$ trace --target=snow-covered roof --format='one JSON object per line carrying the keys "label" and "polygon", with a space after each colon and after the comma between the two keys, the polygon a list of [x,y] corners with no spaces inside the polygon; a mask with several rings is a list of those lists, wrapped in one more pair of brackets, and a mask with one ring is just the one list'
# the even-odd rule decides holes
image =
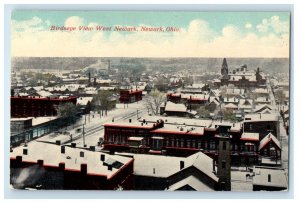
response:
{"label": "snow-covered roof", "polygon": [[213,164],[212,159],[208,156],[201,152],[197,153],[192,155],[186,158],[181,157],[161,156],[152,155],[144,154],[135,154],[134,157],[135,161],[134,168],[134,175],[144,176],[157,177],[166,178],[179,172],[180,170],[180,161],[184,161],[184,169],[192,166],[202,172],[209,177],[218,182],[218,178],[213,172]]}
{"label": "snow-covered roof", "polygon": [[256,107],[254,111],[257,112],[261,112],[267,109],[272,110],[272,107],[271,106],[266,104],[261,104],[263,105],[256,105]]}
{"label": "snow-covered roof", "polygon": [[40,91],[45,87],[41,86],[37,86],[32,88],[37,91]]}
{"label": "snow-covered roof", "polygon": [[236,109],[238,108],[238,106],[232,103],[229,103],[224,106],[225,108]]}
{"label": "snow-covered roof", "polygon": [[256,98],[255,102],[258,103],[271,103],[270,99],[266,97],[259,97],[257,98]]}
{"label": "snow-covered roof", "polygon": [[[253,169],[254,174],[255,172],[255,176],[253,176],[253,185],[265,186],[276,187],[280,187],[287,188],[288,186],[288,180],[286,175],[284,169],[273,168],[269,167],[260,167],[256,166]],[[270,177],[270,181],[269,179]]]}
{"label": "snow-covered roof", "polygon": [[270,141],[274,141],[272,142],[277,145],[277,147],[281,149],[281,146],[279,140],[271,133],[270,133],[267,135],[260,141],[259,150],[263,149]]}
{"label": "snow-covered roof", "polygon": [[244,122],[252,122],[269,121],[276,121],[278,120],[278,116],[275,114],[274,113],[270,114],[265,114],[257,113],[255,114],[249,114],[245,115]]}
{"label": "snow-covered roof", "polygon": [[256,93],[261,94],[268,94],[269,92],[267,88],[257,88],[252,92]]}
{"label": "snow-covered roof", "polygon": [[163,120],[165,124],[182,125],[200,127],[206,127],[211,126],[212,121],[211,120],[201,119],[192,119],[179,117],[175,117],[167,116],[169,117],[155,116],[146,116],[140,119],[141,122],[144,118],[147,122],[152,122],[152,123],[156,122],[161,119]]}
{"label": "snow-covered roof", "polygon": [[204,127],[194,127],[182,125],[166,124],[164,124],[164,126],[160,128],[154,130],[151,132],[162,133],[175,133],[173,132],[180,133],[186,135],[203,135],[204,133]]}
{"label": "snow-covered roof", "polygon": [[87,102],[91,102],[93,99],[93,97],[80,97],[78,98],[77,99],[77,105],[85,106],[89,103]]}
{"label": "snow-covered roof", "polygon": [[53,95],[53,94],[47,91],[43,90],[37,92],[35,93],[42,97],[49,97]]}
{"label": "snow-covered roof", "polygon": [[187,107],[183,104],[176,104],[172,102],[168,101],[165,107],[165,111],[180,112],[185,112],[187,111]]}
{"label": "snow-covered roof", "polygon": [[187,186],[191,187],[192,188],[196,191],[207,192],[214,191],[213,189],[208,186],[200,180],[194,176],[192,175],[189,176],[183,179],[178,182],[177,182],[170,186],[169,187],[168,191],[174,191],[179,190],[184,187]]}
{"label": "snow-covered roof", "polygon": [[34,117],[32,120],[32,126],[34,126],[48,122],[54,120],[58,118],[54,116],[52,117]]}
{"label": "snow-covered roof", "polygon": [[259,141],[259,133],[254,133],[244,132],[241,137],[240,140],[247,141]]}
{"label": "snow-covered roof", "polygon": [[[36,162],[36,164],[38,160],[43,160],[43,164],[50,166],[54,166],[58,167],[60,163],[65,163],[65,169],[80,171],[81,169],[81,164],[87,164],[87,174],[94,174],[105,175],[109,178],[113,176],[117,172],[120,170],[127,164],[133,160],[132,158],[115,155],[111,155],[105,154],[105,160],[112,159],[121,163],[122,163],[122,167],[118,169],[113,167],[112,170],[108,170],[108,167],[104,165],[102,161],[100,161],[100,155],[104,153],[92,151],[82,149],[78,148],[65,147],[65,152],[63,155],[61,152],[61,146],[53,144],[49,144],[36,141],[32,141],[27,144],[28,154],[23,156],[23,146],[18,147],[13,149],[13,152],[10,153],[10,158],[14,158],[14,159],[18,156],[22,156],[22,161],[32,162]],[[84,157],[80,157],[80,152],[84,152]]]}

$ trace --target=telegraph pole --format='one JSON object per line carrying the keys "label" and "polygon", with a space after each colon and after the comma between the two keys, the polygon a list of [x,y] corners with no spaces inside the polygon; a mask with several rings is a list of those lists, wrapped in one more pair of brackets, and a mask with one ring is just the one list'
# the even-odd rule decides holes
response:
{"label": "telegraph pole", "polygon": [[83,146],[85,146],[85,128],[83,123]]}

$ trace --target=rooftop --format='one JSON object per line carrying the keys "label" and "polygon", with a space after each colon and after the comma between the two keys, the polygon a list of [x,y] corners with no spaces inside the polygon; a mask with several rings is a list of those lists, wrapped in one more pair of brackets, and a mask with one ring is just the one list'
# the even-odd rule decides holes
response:
{"label": "rooftop", "polygon": [[278,120],[278,116],[277,115],[272,113],[273,114],[264,114],[259,113],[255,114],[246,114],[244,120],[245,123],[249,122],[253,122],[270,121],[276,121]]}
{"label": "rooftop", "polygon": [[255,166],[257,167],[254,167],[253,171],[255,174],[255,176],[253,178],[253,185],[267,186],[274,187],[283,187],[287,188],[288,187],[288,183],[287,178],[283,169],[262,167]]}
{"label": "rooftop", "polygon": [[160,156],[144,154],[135,154],[134,157],[135,161],[134,168],[134,175],[146,176],[166,178],[180,171],[180,161],[184,161],[184,168],[187,168],[193,166],[208,176],[218,182],[217,176],[213,172],[213,164],[212,159],[208,156],[201,152],[197,153],[185,158],[181,157]]}
{"label": "rooftop", "polygon": [[[36,141],[28,142],[27,150],[28,148],[28,154],[23,156],[23,146],[18,147],[13,149],[13,152],[10,153],[10,158],[15,160],[17,156],[22,156],[22,161],[29,162],[37,163],[38,160],[43,160],[44,165],[57,167],[61,163],[65,163],[65,170],[72,170],[81,171],[81,164],[87,164],[87,173],[94,175],[103,175],[109,178],[113,176],[119,169],[112,167],[112,170],[108,170],[108,167],[103,165],[103,163],[100,159],[100,155],[104,153],[90,151],[86,150],[77,148],[65,147],[65,154],[61,153],[61,146],[53,144],[48,144]],[[124,157],[117,155],[111,155],[105,154],[105,160],[114,160],[121,163],[122,167],[127,164],[133,160],[132,158]],[[84,152],[84,157],[80,157],[80,152]]]}

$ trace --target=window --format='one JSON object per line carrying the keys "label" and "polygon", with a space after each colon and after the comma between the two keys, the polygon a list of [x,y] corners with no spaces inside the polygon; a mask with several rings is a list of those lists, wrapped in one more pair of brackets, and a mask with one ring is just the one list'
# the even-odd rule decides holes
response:
{"label": "window", "polygon": [[190,148],[191,146],[191,140],[188,139],[187,142],[187,147]]}
{"label": "window", "polygon": [[184,139],[181,139],[181,147],[184,147]]}
{"label": "window", "polygon": [[226,161],[224,160],[222,160],[222,169],[225,169],[226,167]]}
{"label": "window", "polygon": [[223,147],[223,150],[226,150],[226,142],[224,142],[222,143]]}
{"label": "window", "polygon": [[196,148],[196,141],[194,140],[192,140],[192,147],[195,148]]}
{"label": "window", "polygon": [[210,142],[210,149],[213,150],[215,149],[215,142],[216,141],[212,140]]}

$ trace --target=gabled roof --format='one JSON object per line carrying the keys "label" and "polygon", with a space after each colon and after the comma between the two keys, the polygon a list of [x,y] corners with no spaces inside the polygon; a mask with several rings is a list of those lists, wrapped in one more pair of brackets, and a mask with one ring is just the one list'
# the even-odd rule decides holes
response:
{"label": "gabled roof", "polygon": [[189,176],[183,179],[178,182],[177,182],[170,186],[169,187],[168,191],[173,191],[180,190],[186,188],[190,188],[191,190],[205,192],[214,191],[213,189],[209,187],[200,180],[199,179],[192,175]]}
{"label": "gabled roof", "polygon": [[185,112],[187,111],[187,107],[183,104],[176,104],[172,102],[168,101],[165,107],[165,111],[181,112]]}
{"label": "gabled roof", "polygon": [[281,149],[281,147],[280,143],[276,137],[271,133],[270,133],[267,135],[260,141],[259,150],[263,149],[270,141],[274,141],[273,142],[279,149]]}

